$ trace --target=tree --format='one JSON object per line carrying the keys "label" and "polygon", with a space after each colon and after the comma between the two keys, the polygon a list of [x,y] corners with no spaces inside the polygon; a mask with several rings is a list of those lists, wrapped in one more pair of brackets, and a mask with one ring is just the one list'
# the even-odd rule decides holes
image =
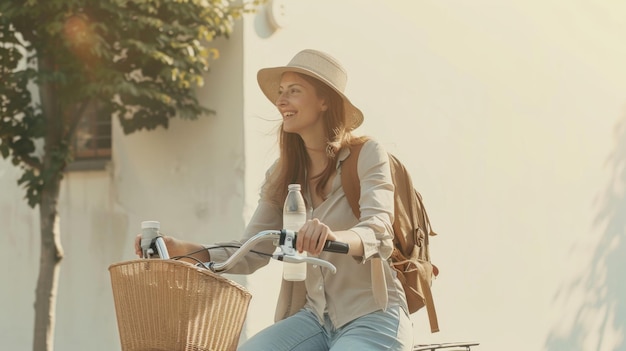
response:
{"label": "tree", "polygon": [[78,124],[86,109],[96,106],[100,112],[119,119],[125,134],[168,126],[169,119],[175,117],[193,119],[211,111],[197,102],[193,89],[203,84],[202,76],[209,68],[211,60],[218,58],[218,51],[206,44],[218,37],[228,37],[236,18],[247,12],[252,12],[262,1],[196,0],[10,0],[0,3],[0,143],[0,155],[22,169],[18,184],[24,188],[29,206],[39,208],[41,250],[36,294],[33,350],[52,350],[54,337],[54,311],[60,263],[63,257],[60,233],[55,225],[59,218],[57,207],[61,182],[67,165],[73,158],[72,142]]}

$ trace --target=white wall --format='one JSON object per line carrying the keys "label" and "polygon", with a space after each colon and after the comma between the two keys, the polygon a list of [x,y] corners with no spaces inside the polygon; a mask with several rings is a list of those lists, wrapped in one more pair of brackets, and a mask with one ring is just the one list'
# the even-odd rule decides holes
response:
{"label": "white wall", "polygon": [[[164,231],[207,243],[241,231],[255,206],[262,176],[275,156],[275,111],[256,86],[256,71],[264,66],[283,65],[303,47],[327,50],[343,62],[349,71],[347,94],[365,112],[365,124],[356,131],[376,137],[405,162],[426,202],[434,227],[441,234],[432,240],[432,256],[442,273],[433,286],[442,332],[430,335],[425,310],[413,315],[417,339],[420,343],[474,340],[482,344],[476,350],[621,350],[625,347],[626,315],[624,274],[626,222],[626,61],[624,3],[616,1],[513,1],[285,0],[288,26],[272,33],[262,14],[246,17],[231,40],[222,43],[222,55],[209,76],[221,86],[207,86],[207,105],[219,110],[216,116],[193,121],[174,121],[169,129],[123,137],[116,129],[113,162],[107,172],[71,173],[63,187],[61,224],[66,255],[61,274],[58,315],[57,349],[109,350],[119,348],[106,267],[116,261],[132,258],[132,240],[142,219],[161,219]],[[3,253],[1,301],[0,338],[13,349],[28,349],[31,343],[34,290],[38,253],[38,216],[24,204],[22,191],[15,188],[16,171],[8,162],[0,161],[0,243]],[[243,280],[254,294],[244,335],[250,335],[271,323],[281,266],[271,265]]]}
{"label": "white wall", "polygon": [[17,346],[25,350],[32,345],[32,340],[34,312],[33,307],[35,295],[35,286],[38,270],[37,259],[39,255],[39,242],[38,213],[29,209],[24,198],[25,192],[17,188],[17,180],[20,176],[18,169],[12,166],[8,161],[0,160],[0,282],[0,311],[0,340],[6,341],[8,345]]}
{"label": "white wall", "polygon": [[314,48],[329,51],[349,68],[348,95],[365,112],[365,124],[357,131],[377,137],[406,162],[425,200],[439,237],[432,239],[433,256],[442,273],[433,286],[442,332],[430,335],[424,310],[413,316],[418,343],[479,340],[482,350],[616,350],[624,348],[626,325],[625,286],[620,277],[624,275],[625,196],[626,128],[626,60],[624,3],[613,1],[405,1],[362,0],[358,1],[292,1],[285,1],[289,25],[268,36],[258,18],[246,34],[246,71],[247,135],[268,127],[252,117],[271,109],[253,81],[259,67],[286,64],[299,49]]}

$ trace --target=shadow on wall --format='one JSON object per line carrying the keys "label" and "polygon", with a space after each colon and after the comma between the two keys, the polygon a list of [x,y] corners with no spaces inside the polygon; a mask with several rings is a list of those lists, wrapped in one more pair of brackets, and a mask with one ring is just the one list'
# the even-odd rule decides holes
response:
{"label": "shadow on wall", "polygon": [[606,163],[609,171],[609,182],[600,198],[599,212],[596,216],[594,225],[604,229],[591,257],[588,269],[560,288],[555,299],[561,301],[577,300],[575,313],[567,314],[574,317],[572,321],[564,318],[559,322],[570,326],[564,331],[554,326],[546,340],[546,350],[555,351],[623,350],[626,346],[626,283],[624,279],[626,270],[626,116],[615,126],[615,149],[609,156]]}

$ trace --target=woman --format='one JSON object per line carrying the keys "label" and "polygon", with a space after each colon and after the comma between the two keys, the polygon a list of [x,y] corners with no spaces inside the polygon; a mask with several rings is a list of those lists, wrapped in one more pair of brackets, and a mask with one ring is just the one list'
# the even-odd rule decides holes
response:
{"label": "woman", "polygon": [[[261,69],[257,77],[261,91],[275,104],[283,119],[279,136],[280,156],[276,163],[267,171],[258,206],[246,230],[244,241],[260,231],[282,228],[282,206],[290,183],[301,183],[306,204],[313,209],[313,215],[298,232],[297,250],[329,261],[337,267],[337,273],[333,274],[315,266],[309,266],[305,282],[283,281],[276,313],[276,323],[255,335],[238,349],[243,351],[342,350],[412,350],[412,328],[403,289],[387,261],[392,251],[392,224],[394,201],[388,156],[383,147],[375,141],[353,136],[351,132],[363,122],[363,115],[343,93],[347,78],[346,72],[337,60],[325,53],[313,50],[302,50],[286,66]],[[360,218],[356,219],[341,187],[341,163],[350,154],[350,145],[364,143],[358,162],[358,172],[361,185]],[[194,257],[203,261],[224,261],[234,249],[214,248],[203,250],[201,245],[166,237],[166,244],[172,257],[200,250]],[[267,264],[270,258],[260,255],[249,255],[228,273],[248,274]],[[327,239],[349,243],[349,255],[323,252],[322,247]],[[255,249],[271,254],[275,248],[271,242]],[[136,252],[141,255],[140,243],[136,240]]]}

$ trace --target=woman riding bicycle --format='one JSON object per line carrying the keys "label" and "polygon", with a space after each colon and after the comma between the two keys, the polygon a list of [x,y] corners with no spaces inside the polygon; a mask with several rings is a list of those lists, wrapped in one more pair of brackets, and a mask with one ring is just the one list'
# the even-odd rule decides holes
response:
{"label": "woman riding bicycle", "polygon": [[[302,50],[285,66],[260,69],[257,76],[259,86],[268,99],[275,104],[283,119],[279,134],[280,156],[267,172],[257,208],[246,229],[242,243],[258,232],[282,227],[282,207],[289,183],[301,183],[305,201],[312,210],[312,216],[298,232],[296,250],[332,262],[337,268],[336,275],[313,266],[307,270],[306,280],[300,282],[283,280],[275,318],[276,322],[252,337],[238,348],[243,351],[344,350],[411,350],[413,346],[412,326],[403,289],[388,262],[393,246],[392,220],[394,213],[394,191],[387,152],[377,141],[352,135],[352,131],[362,123],[364,114],[343,94],[348,76],[339,62],[326,53],[313,50]],[[341,163],[350,153],[349,145],[365,142],[358,160],[358,173],[361,184],[360,218],[355,218],[341,185]],[[194,256],[201,261],[224,261],[236,250],[222,247],[202,250],[203,245],[165,236],[165,242],[171,256],[182,255],[199,250]],[[267,264],[270,258],[263,255],[249,254],[228,273],[249,274]],[[322,252],[326,239],[349,243],[348,255]],[[272,243],[265,243],[254,249],[270,254],[276,249]],[[140,255],[142,250],[136,240],[136,251]]]}

